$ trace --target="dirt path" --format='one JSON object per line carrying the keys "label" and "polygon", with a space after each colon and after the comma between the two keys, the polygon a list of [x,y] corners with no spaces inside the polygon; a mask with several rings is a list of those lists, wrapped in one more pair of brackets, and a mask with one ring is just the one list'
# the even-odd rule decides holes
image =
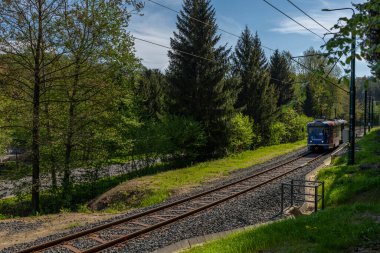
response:
{"label": "dirt path", "polygon": [[114,214],[97,214],[93,213],[89,214],[75,213],[66,213],[68,214],[45,215],[37,218],[33,217],[9,219],[0,222],[0,250],[15,244],[23,243],[33,241],[37,238],[43,237],[77,227],[111,218],[115,216]]}

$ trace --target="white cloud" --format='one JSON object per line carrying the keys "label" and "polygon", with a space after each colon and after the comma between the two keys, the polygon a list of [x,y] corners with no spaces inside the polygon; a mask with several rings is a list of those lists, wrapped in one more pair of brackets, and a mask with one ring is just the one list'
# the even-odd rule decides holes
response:
{"label": "white cloud", "polygon": [[[144,16],[140,17],[135,15],[131,20],[129,30],[133,36],[168,47],[170,46],[170,37],[172,37],[175,26],[176,14],[170,11],[153,4],[148,1],[146,4],[146,8],[143,10]],[[168,66],[168,59],[167,55],[168,49],[135,39],[135,46],[137,57],[142,59],[142,63],[149,68],[155,68],[163,70]],[[180,9],[180,5],[183,1],[175,0],[166,0],[164,4],[174,9]]]}
{"label": "white cloud", "polygon": [[[315,36],[307,30],[299,25],[293,21],[289,19],[283,19],[278,27],[271,29],[273,31],[282,33],[287,34],[291,33],[308,35]],[[327,14],[309,14],[316,20],[325,27],[330,30],[333,25],[336,24],[337,20],[341,17],[341,14],[334,12],[330,12]],[[321,36],[327,32],[325,29],[306,16],[300,16],[295,16],[294,19],[308,28]]]}

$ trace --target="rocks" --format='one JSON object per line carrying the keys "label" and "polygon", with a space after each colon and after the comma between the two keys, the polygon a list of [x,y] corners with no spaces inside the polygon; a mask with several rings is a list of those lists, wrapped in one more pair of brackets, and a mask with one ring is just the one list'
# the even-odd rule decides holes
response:
{"label": "rocks", "polygon": [[[83,183],[88,182],[95,178],[102,178],[121,175],[129,173],[144,168],[146,164],[142,161],[134,161],[129,163],[121,164],[117,164],[95,169],[93,168],[78,168],[72,170],[72,174],[73,182],[78,183]],[[28,176],[17,180],[7,180],[9,181],[0,180],[0,199],[1,199],[18,195],[23,192],[25,193],[29,193],[31,186],[32,176]],[[40,180],[41,182],[41,190],[45,190],[51,187],[51,176],[46,174],[41,176]],[[62,177],[63,177],[63,173],[58,173],[58,182],[60,182]],[[156,160],[151,163],[160,162],[160,159],[156,159]]]}
{"label": "rocks", "polygon": [[292,216],[295,217],[303,215],[303,214],[298,207],[291,207],[288,211],[287,209],[287,214]]}

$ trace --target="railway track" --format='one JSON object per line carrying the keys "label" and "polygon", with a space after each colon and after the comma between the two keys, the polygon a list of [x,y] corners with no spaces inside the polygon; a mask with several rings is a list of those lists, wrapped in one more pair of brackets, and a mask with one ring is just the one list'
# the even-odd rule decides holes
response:
{"label": "railway track", "polygon": [[217,188],[200,193],[190,197],[186,198],[125,218],[67,236],[19,251],[16,253],[43,252],[64,252],[83,253],[98,252],[105,249],[111,248],[126,242],[131,239],[145,234],[159,228],[195,214],[201,211],[219,204],[272,182],[297,170],[315,161],[325,154],[308,153],[276,166],[251,175],[247,177]]}

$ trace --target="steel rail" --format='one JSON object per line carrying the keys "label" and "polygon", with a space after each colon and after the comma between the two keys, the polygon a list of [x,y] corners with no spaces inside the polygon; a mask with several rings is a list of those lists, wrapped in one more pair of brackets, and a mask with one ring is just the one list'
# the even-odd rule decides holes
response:
{"label": "steel rail", "polygon": [[155,224],[149,227],[130,234],[125,236],[123,236],[103,244],[98,245],[86,250],[80,252],[85,253],[91,253],[106,249],[118,244],[122,243],[130,239],[137,237],[141,235],[152,231],[156,229],[190,216],[201,211],[219,204],[243,194],[258,188],[276,180],[293,172],[318,159],[326,154],[326,152],[314,158],[310,161],[305,164],[298,166],[288,171],[263,182],[234,194],[201,207],[196,209],[177,216],[177,217],[170,219],[160,223]]}
{"label": "steel rail", "polygon": [[[305,157],[312,152],[307,152],[291,160],[280,164],[247,177],[235,181],[226,185],[209,190],[183,199],[140,213],[124,218],[102,225],[60,238],[38,245],[15,252],[18,253],[27,253],[39,251],[59,245],[66,242],[110,228],[135,219],[140,218],[159,211],[172,207],[221,190],[259,176],[268,172],[275,170],[288,164],[290,164]],[[192,210],[192,211],[178,216],[172,219],[156,224],[152,227],[146,228],[131,234],[127,235],[127,239],[121,240],[124,241],[160,227],[173,222],[220,203],[235,197],[255,188],[252,188],[232,195],[197,209]],[[256,188],[277,179],[318,159],[325,154],[323,154],[302,165],[297,167],[286,173],[278,176],[255,187]],[[100,247],[103,245],[108,245],[112,242],[117,244],[121,238],[97,246]],[[89,249],[80,252],[96,252]]]}

